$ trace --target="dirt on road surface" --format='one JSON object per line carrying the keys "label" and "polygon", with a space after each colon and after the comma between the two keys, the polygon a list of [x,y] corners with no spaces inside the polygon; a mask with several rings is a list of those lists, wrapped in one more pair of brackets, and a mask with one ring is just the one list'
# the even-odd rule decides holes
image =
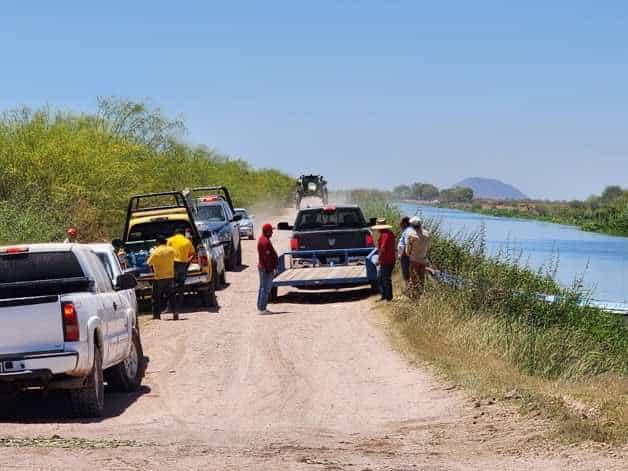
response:
{"label": "dirt on road surface", "polygon": [[[269,307],[275,313],[261,316],[255,308],[258,283],[255,242],[243,242],[245,269],[228,275],[231,286],[219,293],[220,310],[210,313],[193,308],[174,323],[166,313],[162,321],[144,321],[142,335],[145,353],[150,359],[142,391],[136,395],[107,394],[107,417],[98,421],[65,421],[57,399],[30,399],[19,405],[14,418],[0,421],[0,469],[122,469],[380,470],[553,470],[626,470],[626,453],[617,450],[551,445],[539,439],[547,425],[519,417],[504,404],[477,404],[460,391],[437,379],[427,368],[409,364],[391,345],[384,316],[375,306],[367,290],[324,293],[280,290],[280,302]],[[277,233],[274,242],[279,251],[288,249],[288,233]]]}

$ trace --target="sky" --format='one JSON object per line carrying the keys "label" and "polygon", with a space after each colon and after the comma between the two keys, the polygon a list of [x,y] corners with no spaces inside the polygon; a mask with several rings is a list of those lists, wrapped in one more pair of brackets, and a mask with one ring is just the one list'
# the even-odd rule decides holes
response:
{"label": "sky", "polygon": [[498,178],[534,197],[557,199],[585,198],[611,184],[628,185],[628,3],[620,1],[387,1],[214,1],[100,1],[4,1],[0,23],[0,109],[48,106],[80,112],[93,111],[100,95],[150,101],[171,116],[181,115],[187,125],[186,142],[203,145],[248,161],[255,167],[275,167],[294,175],[317,172],[326,175],[333,188],[362,187],[391,188],[397,184],[424,181],[446,188],[471,175]]}

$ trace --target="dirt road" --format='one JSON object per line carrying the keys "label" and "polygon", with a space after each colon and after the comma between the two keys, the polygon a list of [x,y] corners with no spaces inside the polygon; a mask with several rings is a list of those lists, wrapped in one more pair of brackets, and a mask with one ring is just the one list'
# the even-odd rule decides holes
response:
{"label": "dirt road", "polygon": [[[533,470],[564,469],[600,470],[625,469],[625,457],[606,450],[564,448],[538,444],[544,424],[518,418],[500,403],[476,407],[468,397],[438,379],[424,367],[413,366],[391,347],[384,320],[364,291],[324,294],[280,291],[281,303],[270,306],[275,314],[260,316],[255,309],[257,282],[255,242],[244,242],[244,270],[229,274],[230,287],[219,293],[220,312],[188,312],[181,321],[147,321],[142,332],[145,353],[150,359],[144,389],[135,396],[108,394],[107,417],[100,421],[62,421],[54,399],[29,401],[17,411],[17,419],[0,422],[0,469],[136,469],[375,470],[510,469]],[[287,248],[286,234],[278,234],[274,244],[280,249]]]}

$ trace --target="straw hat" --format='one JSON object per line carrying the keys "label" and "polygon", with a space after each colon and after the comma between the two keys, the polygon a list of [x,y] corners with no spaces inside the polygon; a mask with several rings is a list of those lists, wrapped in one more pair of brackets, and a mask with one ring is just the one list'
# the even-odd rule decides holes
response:
{"label": "straw hat", "polygon": [[420,226],[422,225],[422,221],[419,217],[415,216],[411,218],[409,222],[411,226],[416,227]]}
{"label": "straw hat", "polygon": [[385,219],[379,218],[381,219],[377,219],[376,225],[375,225],[371,228],[376,231],[389,230],[393,229],[391,225],[386,224],[386,219]]}

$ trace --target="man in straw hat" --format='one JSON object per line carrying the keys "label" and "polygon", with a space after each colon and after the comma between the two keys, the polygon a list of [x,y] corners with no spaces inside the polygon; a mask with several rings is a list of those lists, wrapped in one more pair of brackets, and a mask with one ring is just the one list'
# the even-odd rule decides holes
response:
{"label": "man in straw hat", "polygon": [[428,263],[428,253],[431,246],[431,236],[422,226],[422,220],[415,216],[410,219],[410,224],[414,231],[409,233],[406,246],[406,253],[410,260],[410,280],[409,284],[411,288],[416,289],[420,292],[423,290],[425,282],[426,267]]}
{"label": "man in straw hat", "polygon": [[393,295],[392,274],[395,264],[396,259],[395,240],[395,236],[392,230],[392,226],[386,224],[386,220],[378,220],[377,224],[372,229],[379,233],[378,244],[378,262],[379,268],[378,277],[380,286],[381,300],[392,301]]}

